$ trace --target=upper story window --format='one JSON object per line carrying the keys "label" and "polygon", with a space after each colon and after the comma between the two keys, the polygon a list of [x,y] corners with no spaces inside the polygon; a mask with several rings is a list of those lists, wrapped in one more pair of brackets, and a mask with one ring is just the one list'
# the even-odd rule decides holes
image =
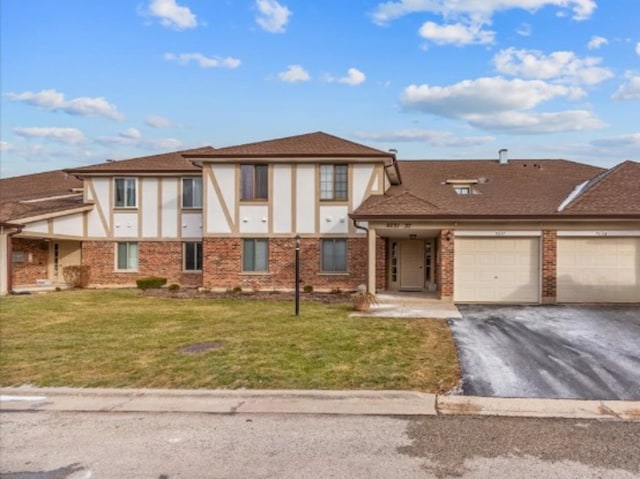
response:
{"label": "upper story window", "polygon": [[268,200],[268,165],[252,165],[246,164],[241,166],[241,200],[250,201],[264,201]]}
{"label": "upper story window", "polygon": [[114,206],[118,208],[133,208],[137,207],[136,180],[135,178],[115,178],[115,197]]}
{"label": "upper story window", "polygon": [[467,195],[471,193],[471,188],[468,186],[454,186],[454,190],[457,194],[462,195]]}
{"label": "upper story window", "polygon": [[455,193],[459,195],[466,195],[477,194],[477,192],[473,186],[479,183],[479,179],[447,179],[445,183],[452,186]]}
{"label": "upper story window", "polygon": [[198,177],[192,178],[182,178],[182,208],[202,208],[202,178]]}
{"label": "upper story window", "polygon": [[320,166],[320,200],[341,200],[346,201],[348,198],[348,165],[342,164],[330,164],[328,165],[324,164]]}

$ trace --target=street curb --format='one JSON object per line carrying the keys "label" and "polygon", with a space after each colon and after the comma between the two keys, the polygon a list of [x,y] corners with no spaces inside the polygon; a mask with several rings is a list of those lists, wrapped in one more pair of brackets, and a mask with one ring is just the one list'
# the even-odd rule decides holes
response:
{"label": "street curb", "polygon": [[455,415],[587,419],[640,421],[640,401],[603,401],[525,398],[496,398],[437,395],[412,391],[375,391],[279,390],[184,390],[49,388],[20,387],[16,388],[0,388],[0,410],[5,411],[148,412],[230,414],[301,414],[334,415],[439,416]]}

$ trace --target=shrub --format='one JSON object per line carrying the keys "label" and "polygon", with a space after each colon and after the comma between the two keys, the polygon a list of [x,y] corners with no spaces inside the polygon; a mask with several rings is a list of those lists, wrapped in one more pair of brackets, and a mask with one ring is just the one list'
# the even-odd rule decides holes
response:
{"label": "shrub", "polygon": [[233,293],[238,293],[242,292],[242,287],[240,286],[235,286],[232,290]]}
{"label": "shrub", "polygon": [[62,271],[64,280],[67,285],[73,288],[85,288],[88,286],[90,277],[90,266],[86,265],[71,265],[69,266],[65,266]]}
{"label": "shrub", "polygon": [[311,285],[305,285],[303,288],[304,293],[312,293],[314,291],[314,287]]}
{"label": "shrub", "polygon": [[153,277],[148,277],[142,278],[136,281],[137,288],[144,290],[149,289],[160,288],[167,283],[167,278],[155,277],[151,276]]}
{"label": "shrub", "polygon": [[168,290],[171,292],[176,292],[180,290],[181,288],[179,284],[174,283],[168,286]]}
{"label": "shrub", "polygon": [[331,294],[342,294],[342,289],[339,287],[335,287],[331,289]]}

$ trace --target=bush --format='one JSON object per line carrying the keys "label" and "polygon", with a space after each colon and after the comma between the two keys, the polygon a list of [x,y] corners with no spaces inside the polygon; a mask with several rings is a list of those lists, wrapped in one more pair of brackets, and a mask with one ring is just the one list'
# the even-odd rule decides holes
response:
{"label": "bush", "polygon": [[86,265],[69,265],[71,266],[66,266],[62,269],[64,281],[69,287],[76,288],[85,288],[88,286],[90,277],[90,266]]}
{"label": "bush", "polygon": [[180,290],[181,288],[179,284],[174,283],[168,286],[168,290],[171,292],[176,292]]}
{"label": "bush", "polygon": [[314,287],[311,285],[305,285],[303,288],[304,293],[312,293],[314,291]]}
{"label": "bush", "polygon": [[155,277],[150,277],[142,278],[136,281],[137,288],[144,290],[149,289],[160,288],[167,283],[167,278]]}
{"label": "bush", "polygon": [[233,293],[238,293],[242,292],[242,287],[240,286],[235,286],[232,290]]}

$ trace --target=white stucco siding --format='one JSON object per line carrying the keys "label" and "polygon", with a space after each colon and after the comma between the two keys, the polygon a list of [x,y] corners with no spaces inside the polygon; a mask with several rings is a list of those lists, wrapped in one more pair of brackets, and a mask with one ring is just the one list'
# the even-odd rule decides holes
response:
{"label": "white stucco siding", "polygon": [[202,237],[202,214],[198,213],[183,213],[182,216],[182,234],[182,238],[197,239]]}
{"label": "white stucco siding", "polygon": [[84,227],[84,219],[82,213],[79,213],[53,219],[53,233],[66,236],[72,236],[83,237]]}
{"label": "white stucco siding", "polygon": [[273,170],[273,190],[272,194],[273,198],[273,233],[292,233],[292,190],[291,165],[274,165]]}
{"label": "white stucco siding", "polygon": [[316,184],[315,165],[298,165],[296,172],[297,177],[296,182],[296,217],[297,233],[315,233],[315,221]]}
{"label": "white stucco siding", "polygon": [[119,238],[134,238],[138,237],[138,213],[137,211],[129,213],[114,213],[114,237]]}
{"label": "white stucco siding", "polygon": [[[355,210],[364,200],[367,193],[367,187],[370,181],[375,168],[374,165],[361,165],[355,164],[353,167],[353,181],[352,204],[352,208]],[[372,188],[377,190],[377,182],[373,183]]]}
{"label": "white stucco siding", "polygon": [[268,205],[248,205],[246,206],[240,206],[240,220],[239,229],[240,233],[257,234],[265,234],[269,232],[268,213]]}
{"label": "white stucco siding", "polygon": [[40,221],[29,223],[24,227],[23,231],[27,232],[42,233],[47,233],[48,231],[48,222],[45,220],[41,221]]}
{"label": "white stucco siding", "polygon": [[87,215],[87,233],[88,237],[95,238],[105,238],[109,235],[105,229],[102,219],[98,210],[94,207]]}
{"label": "white stucco siding", "polygon": [[88,213],[88,235],[91,237],[104,238],[108,236],[109,230],[112,226],[110,223],[110,214],[113,205],[110,203],[111,183],[110,178],[92,178],[91,185],[95,194],[94,200],[95,204],[94,208]]}
{"label": "white stucco siding", "polygon": [[204,176],[206,183],[206,196],[205,200],[206,204],[207,218],[206,225],[208,233],[231,233],[233,228],[236,196],[235,187],[235,165],[212,165],[207,167],[204,172]]}
{"label": "white stucco siding", "polygon": [[320,232],[324,234],[339,234],[348,233],[348,227],[349,223],[348,210],[348,206],[320,206]]}
{"label": "white stucco siding", "polygon": [[176,178],[162,178],[162,201],[161,208],[162,230],[161,236],[164,238],[178,238],[178,209],[180,204],[178,196],[178,184],[179,180]]}
{"label": "white stucco siding", "polygon": [[144,178],[140,180],[142,197],[142,213],[141,217],[142,225],[142,236],[146,238],[154,238],[158,237],[158,218],[159,214],[158,187],[158,178]]}

